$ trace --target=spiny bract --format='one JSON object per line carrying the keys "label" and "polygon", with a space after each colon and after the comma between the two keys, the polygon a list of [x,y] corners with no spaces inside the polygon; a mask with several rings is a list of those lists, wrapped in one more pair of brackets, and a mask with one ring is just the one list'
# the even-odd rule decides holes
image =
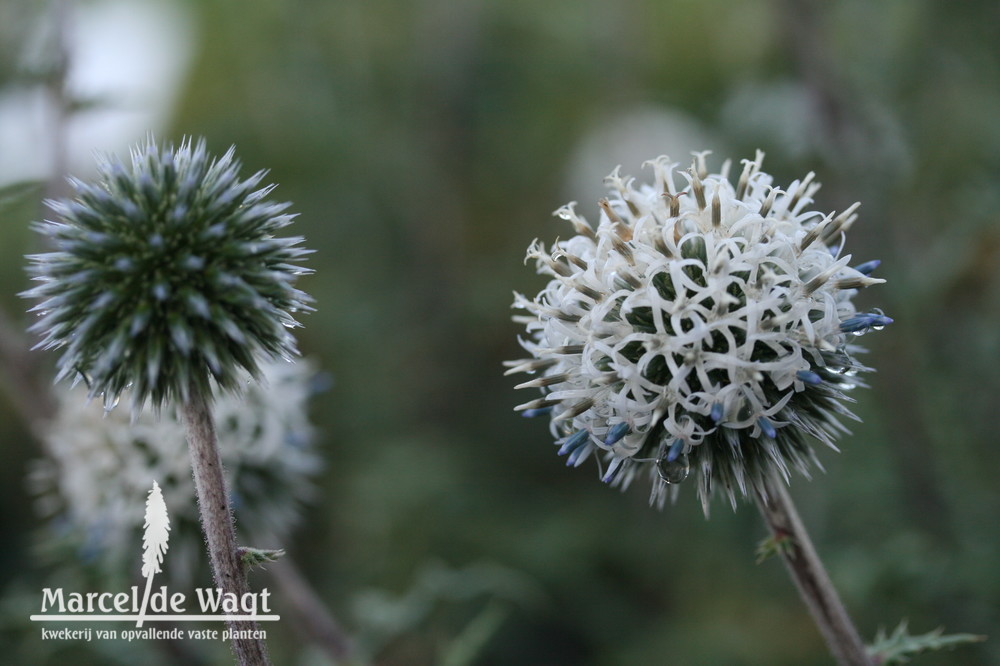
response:
{"label": "spiny bract", "polygon": [[257,377],[259,357],[292,357],[298,353],[289,328],[297,326],[293,313],[310,310],[310,297],[292,286],[298,276],[309,271],[295,264],[311,251],[299,247],[301,237],[277,238],[273,236],[295,217],[284,212],[290,204],[266,201],[274,185],[256,189],[266,171],[240,181],[233,147],[217,160],[208,155],[204,140],[160,148],[152,138],[132,150],[130,165],[113,156],[101,161],[96,184],[70,179],[75,195],[71,200],[47,202],[60,219],[35,224],[35,229],[51,239],[54,251],[29,256],[29,271],[40,284],[21,295],[42,301],[31,310],[42,315],[30,330],[42,334],[41,348],[63,348],[57,379],[85,377],[92,396],[103,394],[107,409],[116,404],[122,391],[130,387],[135,412],[148,400],[157,409],[170,400],[186,400],[193,389],[211,396],[211,377],[223,390],[237,389],[245,369]]}
{"label": "spiny bract", "polygon": [[845,391],[861,383],[854,375],[868,369],[857,362],[850,338],[892,322],[879,311],[858,314],[851,300],[857,289],[884,281],[870,277],[878,261],[849,267],[850,256],[840,256],[845,232],[856,219],[857,203],[840,214],[823,214],[808,208],[817,189],[812,173],[783,190],[772,186],[772,178],[760,170],[763,154],[746,161],[736,186],[728,181],[728,161],[719,174],[709,174],[701,152],[690,170],[680,173],[688,189],[678,192],[673,164],[665,156],[652,161],[655,185],[638,184],[614,171],[606,180],[611,196],[600,201],[600,221],[596,229],[575,212],[573,202],[554,213],[572,224],[576,235],[547,248],[536,240],[526,254],[551,281],[534,300],[515,293],[514,307],[528,313],[513,318],[527,327],[521,343],[532,357],[507,363],[510,373],[524,372],[535,376],[517,388],[539,388],[543,396],[516,407],[529,416],[547,414],[561,455],[576,467],[592,454],[601,454],[603,481],[626,488],[640,470],[648,469],[653,485],[650,502],[662,507],[669,488],[684,480],[693,468],[705,511],[714,489],[721,488],[735,507],[736,495],[762,491],[772,469],[787,477],[790,467],[806,474],[815,457],[809,437],[833,447],[842,416],[855,418],[845,406]]}

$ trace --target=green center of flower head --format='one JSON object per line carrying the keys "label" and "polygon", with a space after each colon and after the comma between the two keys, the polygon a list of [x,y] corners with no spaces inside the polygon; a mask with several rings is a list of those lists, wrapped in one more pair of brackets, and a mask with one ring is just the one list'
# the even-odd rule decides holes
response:
{"label": "green center of flower head", "polygon": [[41,283],[23,295],[43,301],[33,309],[43,314],[32,330],[43,333],[43,347],[66,348],[60,360],[60,377],[81,375],[89,380],[93,394],[102,394],[110,407],[125,388],[132,387],[134,406],[149,398],[155,407],[171,399],[185,399],[193,388],[210,394],[210,376],[224,389],[236,388],[245,372],[258,373],[257,356],[294,356],[296,344],[287,329],[297,325],[292,314],[308,308],[309,296],[291,287],[297,276],[308,271],[295,265],[309,251],[298,247],[301,237],[275,238],[273,234],[290,223],[293,217],[284,213],[289,204],[264,201],[274,186],[256,189],[265,171],[240,181],[232,148],[218,160],[209,158],[204,142],[183,141],[179,149],[160,148],[151,140],[133,150],[129,166],[112,157],[100,164],[98,181],[92,185],[72,178],[74,200],[49,203],[62,220],[38,224],[36,229],[52,238],[57,251],[31,256],[32,272]]}
{"label": "green center of flower head", "polygon": [[714,487],[721,486],[734,504],[736,495],[762,486],[772,467],[787,475],[789,467],[805,472],[814,457],[807,435],[831,446],[840,426],[838,416],[854,417],[843,405],[846,390],[861,383],[853,376],[866,369],[855,360],[849,338],[892,321],[880,313],[858,314],[850,301],[857,289],[883,281],[869,276],[877,261],[849,268],[850,256],[840,256],[844,233],[856,219],[856,204],[837,216],[807,210],[818,187],[810,175],[783,190],[771,186],[772,178],[760,170],[761,154],[747,161],[735,187],[727,180],[728,163],[720,174],[708,174],[702,153],[686,173],[687,190],[678,192],[673,165],[665,156],[651,162],[656,183],[638,186],[615,171],[607,180],[611,195],[600,202],[600,222],[595,230],[569,203],[555,213],[573,225],[576,235],[547,249],[536,240],[527,251],[541,273],[553,278],[534,300],[517,294],[514,306],[529,313],[514,319],[527,327],[522,344],[533,357],[508,363],[510,371],[536,375],[517,388],[540,388],[544,396],[517,407],[527,415],[550,414],[561,452],[575,466],[594,453],[603,454],[603,481],[627,488],[639,469],[649,467],[653,481],[652,501],[662,507],[669,486],[685,479],[693,467],[699,478],[699,494],[706,507]]}

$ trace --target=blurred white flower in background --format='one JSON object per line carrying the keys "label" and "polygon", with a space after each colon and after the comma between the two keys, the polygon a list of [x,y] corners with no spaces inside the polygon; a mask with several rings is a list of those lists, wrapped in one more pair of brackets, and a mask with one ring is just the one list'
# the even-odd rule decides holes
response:
{"label": "blurred white flower in background", "polygon": [[[203,549],[184,428],[170,408],[156,417],[148,407],[131,423],[127,409],[104,410],[100,400],[86,401],[86,389],[80,386],[59,392],[59,411],[46,436],[47,458],[36,461],[29,476],[30,487],[38,497],[36,505],[41,514],[50,519],[46,536],[62,542],[85,560],[93,560],[111,572],[138,552],[146,495],[154,481],[160,485],[172,522],[171,553],[163,569],[173,580],[188,581]],[[303,505],[312,497],[321,460],[313,445],[314,433],[307,414],[308,401],[317,386],[315,369],[304,359],[294,363],[280,360],[262,363],[263,381],[249,382],[243,394],[223,394],[214,405],[219,446],[242,542],[257,547],[278,547],[298,522]]]}
{"label": "blurred white flower in background", "polygon": [[653,150],[661,150],[670,154],[685,155],[708,148],[724,153],[723,142],[696,118],[679,109],[666,106],[643,104],[624,108],[600,118],[581,138],[569,159],[566,176],[566,197],[588,202],[597,200],[607,194],[602,182],[611,164],[638,164],[647,159]]}

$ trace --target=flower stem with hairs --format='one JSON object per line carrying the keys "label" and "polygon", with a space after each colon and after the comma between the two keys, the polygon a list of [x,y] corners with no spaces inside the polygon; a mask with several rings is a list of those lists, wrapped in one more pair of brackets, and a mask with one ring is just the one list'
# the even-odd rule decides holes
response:
{"label": "flower stem with hairs", "polygon": [[[193,390],[189,399],[180,410],[187,433],[190,457],[201,519],[216,585],[227,597],[240,599],[251,590],[239,556],[228,493],[226,489],[221,460],[218,449],[213,421],[208,403],[198,390]],[[240,664],[251,665],[270,664],[263,640],[251,638],[233,638],[233,650]],[[253,621],[227,621],[227,625],[235,637],[259,635],[257,622]]]}
{"label": "flower stem with hairs", "polygon": [[864,644],[839,597],[814,547],[783,481],[772,477],[766,488],[766,494],[758,493],[757,504],[775,542],[779,542],[783,545],[776,549],[782,558],[831,653],[841,666],[870,666],[872,662],[868,655]]}

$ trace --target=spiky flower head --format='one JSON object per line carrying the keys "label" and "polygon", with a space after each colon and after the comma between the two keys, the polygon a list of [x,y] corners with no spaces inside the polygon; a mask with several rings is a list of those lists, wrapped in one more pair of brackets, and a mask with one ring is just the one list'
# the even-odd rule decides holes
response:
{"label": "spiky flower head", "polygon": [[[153,481],[158,484],[171,522],[170,553],[165,571],[177,581],[188,581],[204,547],[196,504],[184,427],[173,407],[166,407],[158,418],[147,405],[134,420],[120,409],[105,413],[99,404],[82,399],[80,386],[58,392],[58,412],[44,435],[46,456],[33,464],[28,481],[40,514],[48,519],[47,540],[97,563],[110,573],[131,571],[126,560],[135,556],[142,531],[146,498]],[[263,547],[278,546],[299,522],[302,506],[313,497],[321,460],[314,445],[314,431],[308,417],[308,404],[317,387],[315,368],[305,360],[290,363],[280,359],[261,363],[262,381],[246,383],[244,392],[221,395],[213,408],[220,451],[233,508],[238,512],[241,541]]]}
{"label": "spiky flower head", "polygon": [[257,188],[267,172],[260,171],[242,181],[232,147],[219,159],[209,156],[204,140],[184,139],[179,148],[161,147],[151,138],[132,150],[130,164],[112,156],[102,160],[96,183],[69,179],[75,194],[71,200],[47,202],[60,219],[38,223],[34,227],[51,240],[55,250],[31,256],[29,271],[40,284],[22,294],[42,302],[31,309],[42,316],[30,329],[42,335],[41,347],[62,349],[58,377],[87,377],[92,396],[104,394],[105,404],[112,407],[125,387],[131,387],[134,410],[148,400],[157,408],[170,401],[187,399],[192,389],[211,396],[212,380],[225,391],[235,389],[243,369],[257,376],[259,356],[288,358],[298,353],[289,328],[297,326],[294,314],[309,308],[310,297],[292,286],[298,276],[308,271],[296,264],[310,251],[299,247],[302,237],[274,237],[295,217],[284,212],[290,204],[267,201],[273,185]]}
{"label": "spiky flower head", "polygon": [[858,314],[851,300],[858,289],[884,281],[869,276],[877,261],[850,267],[851,256],[841,256],[844,234],[856,219],[856,203],[840,214],[825,214],[810,208],[818,185],[811,174],[781,190],[761,168],[762,152],[745,162],[735,187],[728,179],[728,161],[719,174],[708,174],[704,153],[696,154],[692,168],[679,172],[667,156],[650,161],[655,183],[639,184],[615,170],[606,180],[611,195],[599,202],[600,220],[595,229],[569,204],[554,213],[571,223],[576,234],[547,248],[536,240],[526,254],[551,281],[533,300],[516,293],[514,307],[528,312],[513,318],[527,327],[521,343],[532,357],[507,363],[510,373],[525,372],[535,377],[517,388],[540,388],[542,396],[516,407],[527,415],[548,414],[560,454],[576,467],[593,454],[600,458],[603,481],[625,489],[639,472],[647,470],[653,484],[650,502],[660,506],[693,469],[705,511],[714,490],[721,489],[735,507],[736,496],[762,490],[773,469],[787,478],[790,468],[806,474],[815,457],[810,439],[833,447],[844,416],[856,418],[845,406],[846,391],[861,383],[854,375],[867,369],[856,360],[852,337],[892,322],[879,311]]}

